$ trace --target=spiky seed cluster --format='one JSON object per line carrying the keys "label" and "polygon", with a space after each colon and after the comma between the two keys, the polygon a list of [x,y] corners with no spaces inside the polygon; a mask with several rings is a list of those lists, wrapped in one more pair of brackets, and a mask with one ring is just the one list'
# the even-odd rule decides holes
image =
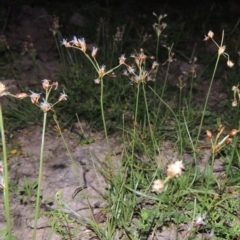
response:
{"label": "spiky seed cluster", "polygon": [[[134,64],[130,65],[126,64],[124,65],[128,68],[123,71],[123,75],[127,76],[130,80],[132,85],[133,84],[135,83],[138,84],[156,80],[153,77],[153,71],[160,65],[155,61],[154,61],[150,70],[151,71],[147,71],[145,68],[147,57],[145,54],[143,49],[140,49],[140,52],[131,54],[130,58],[134,58]],[[125,57],[124,57],[121,62],[122,64],[125,63]]]}
{"label": "spiky seed cluster", "polygon": [[59,102],[64,101],[66,101],[68,96],[66,94],[64,90],[63,91],[60,95],[57,102],[54,104],[49,103],[48,101],[48,97],[52,89],[56,90],[58,87],[58,82],[49,83],[52,81],[45,79],[43,80],[42,81],[42,86],[43,88],[46,92],[46,99],[44,98],[42,98],[42,102],[39,103],[39,100],[41,96],[41,93],[36,93],[30,90],[29,90],[31,94],[29,96],[31,100],[32,103],[40,107],[41,110],[45,113],[49,111],[50,110],[54,111],[53,108],[53,106]]}
{"label": "spiky seed cluster", "polygon": [[218,49],[218,55],[223,55],[226,59],[227,57],[227,66],[231,68],[232,67],[234,66],[234,63],[230,60],[229,55],[225,52],[226,48],[226,46],[221,44],[222,45],[218,45],[216,41],[214,39],[214,33],[210,30],[203,40],[205,41],[212,40],[217,47]]}

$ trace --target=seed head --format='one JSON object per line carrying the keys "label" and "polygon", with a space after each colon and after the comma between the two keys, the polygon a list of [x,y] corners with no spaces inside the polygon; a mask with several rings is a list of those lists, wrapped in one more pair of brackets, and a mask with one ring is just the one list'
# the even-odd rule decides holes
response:
{"label": "seed head", "polygon": [[2,96],[6,95],[6,91],[5,93],[6,89],[6,85],[1,82],[0,83],[0,96]]}
{"label": "seed head", "polygon": [[232,129],[229,133],[228,135],[231,137],[232,137],[238,133],[240,131],[236,129]]}
{"label": "seed head", "polygon": [[93,81],[97,84],[100,84],[100,79],[98,78]]}
{"label": "seed head", "polygon": [[119,59],[119,63],[120,65],[124,63],[125,63],[126,57],[125,59],[125,54],[122,54],[120,58]]}
{"label": "seed head", "polygon": [[105,73],[106,66],[104,65],[102,65],[101,68],[100,68],[98,73],[100,77],[103,77]]}
{"label": "seed head", "polygon": [[226,48],[225,44],[224,46],[220,46],[218,50],[218,54],[220,55],[223,54],[226,49]]}
{"label": "seed head", "polygon": [[45,79],[41,81],[43,82],[42,83],[43,89],[48,90],[48,89],[50,86],[50,80]]}
{"label": "seed head", "polygon": [[158,179],[159,180],[155,180],[154,183],[153,181],[152,192],[160,193],[159,194],[163,192],[164,188],[164,182],[163,181]]}
{"label": "seed head", "polygon": [[64,89],[62,94],[61,92],[59,99],[58,97],[58,101],[66,101],[68,96],[65,94]]}
{"label": "seed head", "polygon": [[71,43],[66,40],[68,39],[64,39],[60,42],[62,46],[63,45],[66,47],[72,47]]}
{"label": "seed head", "polygon": [[15,97],[19,99],[23,99],[29,96],[28,95],[27,93],[18,93],[20,94],[16,94]]}
{"label": "seed head", "polygon": [[93,47],[92,52],[91,54],[93,58],[95,58],[97,54],[98,48],[97,47]]}
{"label": "seed head", "polygon": [[39,100],[40,96],[40,94],[32,92],[33,91],[29,90],[31,94],[30,95],[31,101],[33,104],[37,104]]}
{"label": "seed head", "polygon": [[237,100],[233,100],[232,103],[232,107],[236,107],[237,105]]}
{"label": "seed head", "polygon": [[234,63],[230,60],[227,61],[227,66],[231,68],[232,67],[234,66]]}
{"label": "seed head", "polygon": [[160,65],[158,64],[155,60],[152,65],[152,70],[153,70]]}
{"label": "seed head", "polygon": [[211,30],[209,31],[207,36],[205,36],[204,41],[206,41],[210,39],[213,39],[214,35],[214,34]]}
{"label": "seed head", "polygon": [[206,216],[205,215],[201,216],[199,213],[198,215],[195,219],[193,225],[194,228],[198,228],[202,225],[206,225],[208,223],[205,222]]}
{"label": "seed head", "polygon": [[233,85],[232,90],[234,93],[238,93],[239,91],[238,87],[234,86]]}
{"label": "seed head", "polygon": [[212,131],[211,133],[208,129],[206,132],[208,138],[211,139],[212,139],[213,135],[212,136]]}
{"label": "seed head", "polygon": [[77,47],[81,47],[80,43],[75,35],[73,38],[74,39],[69,42],[71,43],[75,46]]}
{"label": "seed head", "polygon": [[176,162],[169,165],[168,164],[167,173],[168,178],[172,178],[176,177],[181,176],[183,171],[184,171],[184,166],[182,162],[183,161],[176,161]]}
{"label": "seed head", "polygon": [[58,86],[58,82],[54,82],[53,81],[52,86],[54,89],[55,90],[57,90]]}
{"label": "seed head", "polygon": [[49,103],[43,98],[43,102],[40,103],[40,108],[41,108],[44,113],[45,111],[45,113],[51,109],[51,104]]}
{"label": "seed head", "polygon": [[232,139],[230,138],[228,138],[225,140],[225,144],[228,145],[232,143]]}

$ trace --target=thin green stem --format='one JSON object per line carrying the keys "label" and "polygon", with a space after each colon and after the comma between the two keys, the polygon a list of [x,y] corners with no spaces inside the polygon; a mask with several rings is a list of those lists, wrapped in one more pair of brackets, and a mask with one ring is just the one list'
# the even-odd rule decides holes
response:
{"label": "thin green stem", "polygon": [[11,233],[11,223],[10,214],[9,195],[8,176],[8,170],[7,153],[6,146],[5,135],[3,119],[2,108],[1,103],[0,105],[0,124],[2,143],[3,154],[4,166],[3,174],[4,176],[4,189],[3,187],[4,195],[4,200],[5,210],[7,225],[7,239],[11,239],[12,234]]}
{"label": "thin green stem", "polygon": [[216,72],[220,57],[220,54],[218,54],[218,55],[215,65],[213,73],[210,84],[208,90],[204,106],[202,113],[201,119],[198,132],[195,144],[195,150],[196,150],[198,143],[198,142],[201,132],[204,119],[207,106],[208,102],[212,87],[213,82]]}
{"label": "thin green stem", "polygon": [[137,84],[137,94],[136,101],[135,112],[133,122],[133,139],[132,150],[132,154],[131,158],[133,161],[134,151],[135,143],[136,131],[137,119],[138,113],[139,101],[140,85],[141,84]]}
{"label": "thin green stem", "polygon": [[47,116],[47,112],[44,112],[43,124],[42,133],[42,139],[41,146],[40,159],[39,168],[38,185],[37,196],[35,212],[34,224],[34,228],[33,239],[36,240],[37,226],[37,222],[39,215],[40,202],[41,190],[42,177],[43,167],[43,160],[44,152],[45,134],[46,128]]}
{"label": "thin green stem", "polygon": [[105,137],[107,146],[108,154],[107,158],[109,170],[110,176],[113,168],[112,167],[111,154],[111,150],[109,142],[107,130],[105,117],[104,108],[103,97],[104,87],[103,78],[100,79],[101,89],[100,99],[101,113],[102,119],[104,130]]}
{"label": "thin green stem", "polygon": [[[155,149],[155,140],[152,128],[152,124],[151,124],[149,111],[148,106],[147,98],[146,94],[145,83],[142,83],[142,88],[144,96],[144,99],[146,111],[148,121],[149,129],[152,141],[153,146],[154,148],[154,152],[156,152]],[[154,125],[153,127],[155,127]]]}

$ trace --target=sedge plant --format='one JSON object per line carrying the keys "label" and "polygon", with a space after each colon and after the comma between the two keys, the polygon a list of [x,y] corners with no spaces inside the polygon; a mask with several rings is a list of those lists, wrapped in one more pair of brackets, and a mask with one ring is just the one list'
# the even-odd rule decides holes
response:
{"label": "sedge plant", "polygon": [[69,41],[68,42],[65,38],[61,43],[67,48],[71,48],[76,49],[82,52],[87,59],[89,60],[95,70],[97,74],[97,78],[93,81],[97,84],[100,84],[101,89],[100,98],[101,114],[104,130],[107,148],[108,150],[108,154],[107,158],[109,167],[109,177],[111,178],[112,167],[111,156],[111,151],[108,136],[106,122],[104,108],[104,103],[103,99],[104,93],[104,77],[108,75],[110,75],[114,76],[114,71],[122,65],[123,65],[126,59],[124,54],[121,55],[119,59],[119,64],[116,66],[108,70],[106,70],[106,65],[99,65],[99,64],[96,58],[98,50],[98,48],[97,47],[93,47],[90,55],[87,51],[87,45],[84,38],[78,39],[80,38],[74,37],[73,40]]}

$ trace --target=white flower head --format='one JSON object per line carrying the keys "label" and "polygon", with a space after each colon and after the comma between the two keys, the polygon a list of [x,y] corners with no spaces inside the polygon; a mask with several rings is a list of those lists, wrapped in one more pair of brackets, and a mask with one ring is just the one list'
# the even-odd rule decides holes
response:
{"label": "white flower head", "polygon": [[167,175],[169,178],[173,178],[176,177],[181,176],[183,171],[184,171],[184,166],[182,162],[183,161],[176,161],[176,162],[169,165],[168,166],[167,171]]}
{"label": "white flower head", "polygon": [[60,95],[58,99],[58,101],[66,101],[68,96],[66,94],[64,91],[63,89],[63,91]]}
{"label": "white flower head", "polygon": [[97,84],[100,84],[100,79],[98,78],[93,81]]}
{"label": "white flower head", "polygon": [[51,109],[51,104],[49,103],[43,98],[43,102],[40,103],[40,108],[41,108],[44,113],[45,111],[45,113]]}
{"label": "white flower head", "polygon": [[230,60],[227,61],[227,66],[231,68],[232,67],[234,66],[234,63]]}
{"label": "white flower head", "polygon": [[31,98],[31,102],[34,104],[37,104],[39,100],[40,96],[41,93],[35,93],[30,90],[28,91],[31,93],[29,97]]}
{"label": "white flower head", "polygon": [[206,225],[208,223],[205,222],[206,218],[206,215],[201,216],[201,214],[198,214],[196,218],[195,219],[193,224],[194,228],[198,228],[202,225]]}
{"label": "white flower head", "polygon": [[163,181],[159,179],[157,181],[156,179],[153,183],[152,190],[152,192],[155,192],[159,194],[163,192],[165,186]]}
{"label": "white flower head", "polygon": [[93,47],[92,49],[92,53],[91,54],[93,58],[95,58],[97,54],[98,48],[97,47]]}

